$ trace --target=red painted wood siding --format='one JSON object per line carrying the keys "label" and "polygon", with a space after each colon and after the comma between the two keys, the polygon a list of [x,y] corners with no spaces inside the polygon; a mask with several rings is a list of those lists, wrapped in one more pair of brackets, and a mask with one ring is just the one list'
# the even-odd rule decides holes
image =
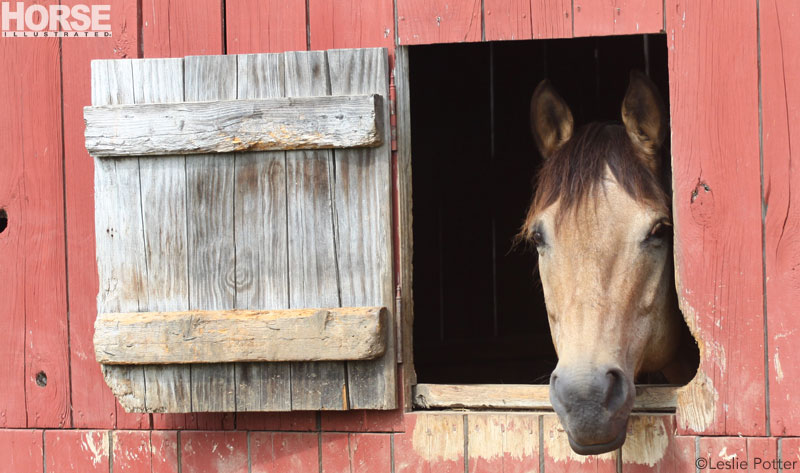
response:
{"label": "red painted wood siding", "polygon": [[800,39],[800,7],[797,3],[774,0],[761,0],[759,15],[760,21],[763,162],[764,179],[766,282],[768,329],[770,405],[772,435],[800,435],[800,412],[797,407],[800,396],[797,388],[800,377],[800,344],[796,341],[800,330],[800,320],[797,315],[800,298],[800,202],[800,174],[797,161],[793,162],[793,152],[800,149],[800,86],[796,79],[800,70],[800,59],[796,52]]}
{"label": "red painted wood siding", "polygon": [[663,0],[574,0],[573,4],[574,12],[574,36],[588,36],[656,33],[663,30]]}
{"label": "red painted wood siding", "polygon": [[[83,107],[91,104],[90,63],[91,59],[124,58],[137,57],[139,40],[137,25],[138,13],[136,0],[115,0],[111,2],[112,38],[62,42],[62,75],[71,84],[63,89],[64,129],[64,168],[66,208],[66,224],[68,260],[70,321],[70,366],[73,380],[81,380],[73,385],[72,394],[73,421],[76,428],[115,428],[119,422],[119,428],[149,428],[149,416],[128,414],[119,406],[110,390],[103,387],[104,381],[94,355],[93,337],[97,306],[96,298],[98,290],[97,268],[95,258],[94,209],[94,163],[85,148],[84,137]],[[70,6],[84,2],[78,0],[69,0],[61,3]]]}
{"label": "red painted wood siding", "polygon": [[458,2],[453,2],[446,0],[396,0],[397,8],[398,38],[398,45],[406,45],[455,42],[473,42],[482,40],[482,25],[481,0],[465,0]]}
{"label": "red painted wood siding", "polygon": [[305,50],[307,46],[307,36],[305,0],[239,0],[225,3],[226,42],[228,54],[236,54],[281,52],[295,50]]}
{"label": "red painted wood siding", "polygon": [[675,228],[675,248],[679,295],[684,313],[700,339],[702,358],[698,379],[683,393],[694,408],[678,410],[679,431],[684,434],[701,433],[715,435],[762,435],[766,433],[760,186],[757,45],[757,17],[754,2],[682,2],[671,0],[666,3],[669,57]]}
{"label": "red painted wood siding", "polygon": [[[66,289],[66,266],[62,164],[61,63],[58,39],[31,39],[2,39],[0,50],[1,73],[0,98],[4,111],[0,116],[0,140],[3,146],[0,176],[0,205],[8,213],[8,227],[0,236],[0,296],[3,325],[0,335],[0,400],[0,427],[70,427],[70,392]],[[57,2],[36,2],[41,5],[49,5]]]}

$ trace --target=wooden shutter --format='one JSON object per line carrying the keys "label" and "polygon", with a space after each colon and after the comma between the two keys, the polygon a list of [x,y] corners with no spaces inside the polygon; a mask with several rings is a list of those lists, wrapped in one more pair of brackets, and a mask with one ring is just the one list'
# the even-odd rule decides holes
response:
{"label": "wooden shutter", "polygon": [[[105,60],[92,62],[92,106],[85,109],[87,150],[95,157],[95,182],[97,257],[100,286],[95,346],[107,382],[126,410],[144,412],[257,411],[387,409],[396,407],[396,355],[393,305],[391,174],[387,50],[356,49],[274,54],[187,57],[179,59]],[[233,350],[223,363],[207,350],[216,343],[232,343],[253,336],[250,345],[275,344],[259,350]],[[333,341],[344,355],[313,355],[306,335]],[[131,348],[138,343],[159,348],[161,354],[145,357]],[[269,328],[242,332],[243,321]],[[372,349],[355,350],[356,342],[372,344]]]}

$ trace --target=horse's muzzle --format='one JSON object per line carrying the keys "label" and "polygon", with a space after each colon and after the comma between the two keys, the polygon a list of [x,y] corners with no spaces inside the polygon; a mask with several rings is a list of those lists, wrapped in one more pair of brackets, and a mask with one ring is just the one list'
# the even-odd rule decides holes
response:
{"label": "horse's muzzle", "polygon": [[635,389],[632,381],[618,367],[608,366],[558,366],[551,376],[550,385],[550,396],[551,402],[568,435],[570,445],[575,452],[582,455],[599,454],[615,450],[624,443],[627,430],[627,423],[635,396]]}

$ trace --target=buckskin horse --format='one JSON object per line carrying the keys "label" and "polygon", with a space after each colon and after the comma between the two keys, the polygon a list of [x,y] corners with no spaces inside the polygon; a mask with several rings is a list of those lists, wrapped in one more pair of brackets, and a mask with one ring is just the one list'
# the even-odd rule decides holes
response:
{"label": "buckskin horse", "polygon": [[621,106],[622,123],[591,123],[575,130],[570,109],[547,79],[538,84],[531,101],[531,129],[544,162],[537,178],[535,194],[520,235],[535,245],[538,253],[538,264],[553,341],[559,361],[550,378],[550,400],[569,438],[572,449],[579,454],[600,454],[618,448],[625,442],[627,423],[635,398],[634,382],[641,373],[660,372],[672,383],[686,383],[694,375],[690,352],[696,349],[677,305],[673,279],[670,202],[662,177],[662,149],[667,131],[666,114],[656,87],[644,74],[634,71]]}

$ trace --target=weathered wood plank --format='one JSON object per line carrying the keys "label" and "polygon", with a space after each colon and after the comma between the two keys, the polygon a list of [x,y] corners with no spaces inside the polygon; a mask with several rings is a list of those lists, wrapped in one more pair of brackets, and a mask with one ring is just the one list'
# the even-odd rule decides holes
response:
{"label": "weathered wood plank", "polygon": [[[146,263],[143,237],[139,166],[136,158],[113,160],[95,158],[95,217],[97,260],[99,281],[99,292],[97,298],[97,313],[112,312],[136,312],[147,301],[146,280]],[[133,67],[132,60],[92,60],[92,105],[134,103]],[[125,367],[103,366],[103,373],[107,383],[122,406],[128,411],[144,412],[145,388],[144,374],[142,367]]]}
{"label": "weathered wood plank", "polygon": [[[113,36],[108,38],[95,38],[91,41],[61,43],[62,73],[66,86],[62,88],[64,143],[64,169],[67,248],[67,265],[69,312],[70,375],[74,385],[92,386],[93,389],[71,389],[71,405],[74,428],[140,428],[148,426],[149,417],[136,414],[129,415],[119,408],[112,392],[105,387],[105,382],[94,358],[86,355],[93,352],[92,337],[97,310],[98,289],[94,217],[94,164],[85,147],[83,107],[91,104],[91,59],[138,56],[139,29],[127,27],[137,23],[138,13],[136,0],[112,0],[104,3],[111,6],[112,13],[110,20]],[[81,0],[61,0],[60,4],[70,8],[86,3]],[[22,80],[27,80],[16,68],[8,67],[7,71]],[[1,388],[0,398],[9,399]],[[11,188],[0,183],[0,190]],[[5,138],[0,137],[0,142],[9,143]],[[8,169],[5,165],[3,175],[7,175]],[[10,90],[16,90],[13,84],[9,84]]]}
{"label": "weathered wood plank", "polygon": [[86,124],[86,147],[91,155],[98,157],[218,153],[296,149],[318,149],[380,146],[383,135],[382,112],[384,105],[379,95],[341,95],[322,97],[286,97],[260,99],[87,107],[84,113]]}
{"label": "weathered wood plank", "polygon": [[[533,409],[552,410],[549,398],[549,385],[457,385],[435,384],[417,384],[414,389],[414,404],[418,407],[427,409],[442,408],[503,409]],[[634,405],[634,411],[667,411],[676,409],[676,391],[680,388],[673,386],[637,386],[637,394]]]}
{"label": "weathered wood plank", "polygon": [[465,465],[465,418],[463,413],[435,413],[415,412],[405,415],[405,433],[394,434],[394,472],[399,473],[424,472],[429,473],[451,473],[467,471]]}
{"label": "weathered wood plank", "polygon": [[[332,194],[333,167],[331,151],[320,150],[316,151],[287,151],[287,201],[288,227],[291,232],[288,249],[288,261],[291,307],[333,307],[342,305],[339,294],[339,272],[336,256]],[[295,363],[291,364],[292,410],[347,409],[345,366],[344,362],[319,362],[315,363]],[[330,94],[327,58],[325,52],[293,52],[285,54],[286,96],[321,96]]]}
{"label": "weathered wood plank", "polygon": [[[6,208],[8,226],[0,235],[0,293],[3,333],[0,337],[3,365],[0,370],[0,398],[9,400],[0,409],[0,425],[19,427],[69,428],[71,421],[68,315],[63,200],[62,112],[61,97],[62,83],[60,41],[48,37],[37,43],[6,41],[0,48],[0,98],[3,102],[4,115],[0,120],[3,153],[0,159],[0,208]],[[36,2],[43,10],[58,3],[52,0]],[[42,374],[47,376],[47,386],[41,384]]]}
{"label": "weathered wood plank", "polygon": [[792,147],[800,143],[800,83],[795,79],[800,73],[800,56],[796,52],[796,45],[800,44],[800,3],[765,0],[759,3],[762,112],[763,171],[765,223],[766,290],[768,318],[769,405],[771,433],[777,436],[800,436],[800,411],[797,407],[797,389],[800,376],[800,345],[797,338],[800,331],[800,320],[797,316],[797,302],[800,298],[800,279],[796,270],[800,264],[800,192],[800,173],[792,162]]}
{"label": "weathered wood plank", "polygon": [[[766,405],[765,372],[761,186],[759,152],[758,50],[756,40],[746,41],[741,38],[758,38],[756,3],[725,3],[725,16],[718,15],[718,5],[712,2],[689,3],[677,0],[667,0],[665,9],[667,13],[672,138],[673,190],[677,292],[681,308],[698,342],[701,354],[701,363],[695,379],[679,392],[677,415],[680,435],[699,433],[707,435],[764,435],[766,431]],[[720,44],[736,44],[736,47],[719,47]]]}
{"label": "weathered wood plank", "polygon": [[[341,304],[347,306],[378,305],[392,307],[394,302],[392,219],[392,168],[389,130],[385,130],[382,146],[377,148],[338,150],[334,152],[334,175],[333,200],[335,223],[336,254],[338,266]],[[335,94],[379,94],[388,98],[389,91],[387,50],[381,48],[365,49],[333,50],[328,52],[331,92]],[[395,325],[393,320],[387,324],[387,348],[385,356],[374,361],[350,362],[347,367],[349,402],[351,408],[392,409],[397,404],[396,371]],[[389,122],[388,107],[383,109],[384,121]]]}
{"label": "weathered wood plank", "polygon": [[301,361],[373,359],[382,355],[386,347],[386,326],[388,322],[388,311],[381,307],[355,307],[357,308],[303,309],[272,311],[250,311],[246,310],[100,314],[97,319],[95,337],[96,356],[100,363],[110,364],[217,363],[243,361]]}
{"label": "weathered wood plank", "polygon": [[411,410],[413,399],[411,388],[418,383],[414,367],[413,330],[414,312],[413,285],[413,257],[412,168],[410,90],[409,52],[407,47],[399,47],[396,53],[396,70],[395,75],[396,97],[397,186],[399,261],[400,308],[394,314],[399,326],[396,335],[396,343],[400,345],[399,360],[402,364],[403,381],[402,379],[404,408]]}
{"label": "weathered wood plank", "polygon": [[505,473],[520,472],[537,472],[539,467],[539,414],[506,413],[471,413],[466,416],[467,420],[468,452],[469,471],[475,473],[488,473],[501,472]]}
{"label": "weathered wood plank", "polygon": [[[253,152],[235,156],[235,209],[234,213],[236,260],[236,307],[246,309],[283,309],[289,307],[288,255],[288,230],[286,220],[286,158],[284,152]],[[242,411],[291,411],[290,365],[285,363],[242,363],[235,366],[237,383],[236,408]],[[256,55],[242,55],[238,57],[238,98],[242,99],[284,96],[285,68],[283,54],[260,54]]]}
{"label": "weathered wood plank", "polygon": [[629,420],[626,440],[621,449],[621,455],[623,464],[622,469],[625,473],[666,473],[695,471],[696,450],[694,437],[680,437],[675,435],[675,416],[671,415],[632,415]]}
{"label": "weathered wood plank", "polygon": [[[171,311],[188,310],[187,226],[185,156],[173,156],[153,159],[139,160],[146,273],[142,276],[146,280],[147,304],[140,304],[139,311]],[[145,104],[182,101],[184,96],[183,79],[183,59],[145,59],[132,61],[135,104]],[[190,376],[189,367],[171,367],[147,366],[143,369],[146,389],[144,403],[146,412],[187,412],[191,410],[190,397]]]}
{"label": "weathered wood plank", "polygon": [[[190,309],[215,310],[233,309],[235,305],[235,266],[234,243],[234,160],[221,160],[212,155],[197,155],[186,158],[187,205],[188,213],[189,285]],[[185,58],[184,68],[185,100],[191,101],[235,99],[236,95],[236,56],[193,56]],[[234,365],[230,364],[191,365],[192,412],[227,412],[235,409],[235,380]]]}

